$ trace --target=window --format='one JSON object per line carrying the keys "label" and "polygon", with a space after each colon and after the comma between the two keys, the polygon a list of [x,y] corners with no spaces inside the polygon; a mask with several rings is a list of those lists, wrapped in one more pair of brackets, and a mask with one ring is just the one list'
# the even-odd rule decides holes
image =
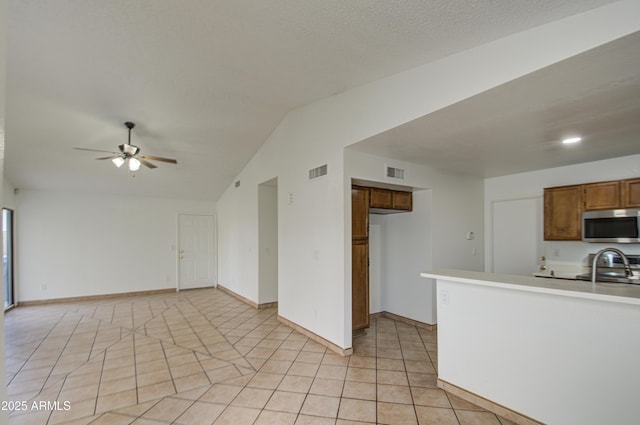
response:
{"label": "window", "polygon": [[14,305],[13,264],[13,210],[2,208],[2,261],[4,304],[4,308],[6,309]]}

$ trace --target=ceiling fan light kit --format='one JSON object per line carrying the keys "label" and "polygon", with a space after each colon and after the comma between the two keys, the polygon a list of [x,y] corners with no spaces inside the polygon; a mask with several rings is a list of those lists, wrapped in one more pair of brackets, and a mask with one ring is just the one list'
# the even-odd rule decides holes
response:
{"label": "ceiling fan light kit", "polygon": [[112,161],[116,167],[120,168],[125,162],[125,159],[121,157],[115,157],[117,158],[113,158]]}
{"label": "ceiling fan light kit", "polygon": [[131,144],[131,130],[135,127],[135,123],[128,121],[124,123],[128,130],[128,142],[118,146],[120,152],[114,152],[103,150],[80,148],[77,147],[74,149],[98,152],[106,152],[114,154],[106,157],[96,158],[98,160],[111,160],[116,167],[119,168],[127,162],[130,171],[138,171],[143,164],[148,168],[153,169],[158,167],[150,161],[158,161],[177,164],[177,160],[169,158],[147,155],[139,155],[140,151],[139,147]]}

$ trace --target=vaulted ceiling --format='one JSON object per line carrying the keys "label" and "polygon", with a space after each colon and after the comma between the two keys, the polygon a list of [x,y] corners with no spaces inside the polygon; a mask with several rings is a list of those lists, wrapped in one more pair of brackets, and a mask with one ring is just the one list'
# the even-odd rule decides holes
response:
{"label": "vaulted ceiling", "polygon": [[[5,175],[17,188],[88,191],[193,199],[216,200],[289,111],[328,96],[542,24],[610,3],[606,0],[465,1],[447,0],[394,2],[362,0],[249,0],[245,1],[101,0],[9,0]],[[520,166],[500,168],[491,159],[498,151],[510,156],[504,145],[517,134],[530,145],[545,150],[561,120],[601,118],[600,110],[617,111],[600,133],[613,137],[625,114],[638,117],[637,75],[619,66],[639,66],[625,61],[622,48],[639,59],[637,38],[629,42],[582,57],[485,93],[359,144],[355,148],[392,157],[438,163],[456,170],[467,167],[471,151],[478,160],[474,174],[489,175],[522,171]],[[159,168],[132,173],[93,158],[105,155],[72,149],[78,147],[111,151],[127,140],[126,120],[137,123],[131,140],[146,154],[177,158],[178,165],[159,163]],[[597,72],[585,77],[583,86],[574,87],[559,77],[594,64],[600,64]],[[635,142],[625,136],[619,152],[627,153]],[[476,136],[494,142],[473,151]],[[624,63],[614,67],[606,54]]]}

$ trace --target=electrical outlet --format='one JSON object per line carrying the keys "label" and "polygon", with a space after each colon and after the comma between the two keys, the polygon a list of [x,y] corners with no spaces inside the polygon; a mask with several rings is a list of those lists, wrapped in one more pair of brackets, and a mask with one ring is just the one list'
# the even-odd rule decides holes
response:
{"label": "electrical outlet", "polygon": [[440,293],[440,300],[443,306],[444,305],[448,305],[450,301],[450,299],[449,292],[446,290],[441,290]]}

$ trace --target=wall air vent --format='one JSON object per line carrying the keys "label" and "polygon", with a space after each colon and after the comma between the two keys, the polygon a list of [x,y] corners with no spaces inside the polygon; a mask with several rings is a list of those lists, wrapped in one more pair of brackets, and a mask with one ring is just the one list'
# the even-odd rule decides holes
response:
{"label": "wall air vent", "polygon": [[309,180],[312,180],[325,175],[328,173],[328,168],[327,164],[324,164],[324,165],[317,167],[313,169],[309,170]]}
{"label": "wall air vent", "polygon": [[386,166],[386,176],[389,177],[399,179],[404,179],[405,177],[405,170],[403,169]]}
{"label": "wall air vent", "polygon": [[241,187],[240,186],[240,180],[236,181],[235,182],[235,188]]}

